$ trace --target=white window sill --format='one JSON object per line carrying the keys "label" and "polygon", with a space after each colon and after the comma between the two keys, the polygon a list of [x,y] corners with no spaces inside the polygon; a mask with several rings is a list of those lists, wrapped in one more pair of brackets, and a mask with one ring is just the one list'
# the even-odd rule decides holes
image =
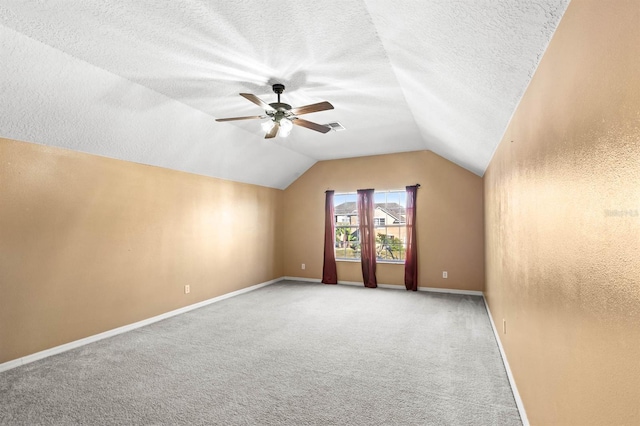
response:
{"label": "white window sill", "polygon": [[[406,263],[403,261],[395,261],[381,260],[377,260],[376,263],[379,264],[390,264],[399,265],[403,265]],[[361,263],[361,259],[336,259],[336,262],[355,263]]]}

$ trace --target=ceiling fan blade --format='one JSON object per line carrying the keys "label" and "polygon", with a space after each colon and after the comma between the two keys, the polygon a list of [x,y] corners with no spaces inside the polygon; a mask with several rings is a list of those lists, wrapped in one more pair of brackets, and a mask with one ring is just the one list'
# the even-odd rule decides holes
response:
{"label": "ceiling fan blade", "polygon": [[331,129],[330,127],[305,120],[303,119],[297,118],[292,120],[291,120],[293,124],[317,131],[322,133],[326,133],[330,131]]}
{"label": "ceiling fan blade", "polygon": [[274,138],[277,134],[280,127],[280,124],[277,122],[275,122],[274,125],[270,131],[265,135],[265,139]]}
{"label": "ceiling fan blade", "polygon": [[255,119],[259,119],[266,118],[266,116],[247,116],[243,117],[239,117],[227,118],[216,119],[215,121],[221,122],[232,121],[240,120]]}
{"label": "ceiling fan blade", "polygon": [[255,95],[246,93],[240,93],[240,96],[242,96],[248,100],[254,103],[262,108],[266,111],[275,111],[275,109]]}
{"label": "ceiling fan blade", "polygon": [[327,110],[334,109],[333,105],[326,101],[318,103],[304,106],[291,109],[290,112],[296,115],[300,115]]}

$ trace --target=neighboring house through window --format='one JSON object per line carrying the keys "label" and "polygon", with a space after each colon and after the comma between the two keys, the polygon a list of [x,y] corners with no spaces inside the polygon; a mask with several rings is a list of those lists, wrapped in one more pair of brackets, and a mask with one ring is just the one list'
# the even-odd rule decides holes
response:
{"label": "neighboring house through window", "polygon": [[[376,191],[374,195],[375,202],[374,223],[376,238],[377,261],[404,262],[406,249],[406,193],[403,189],[398,191]],[[360,259],[360,237],[359,239],[356,193],[338,193],[334,194],[335,224],[335,254],[337,260],[355,260]]]}

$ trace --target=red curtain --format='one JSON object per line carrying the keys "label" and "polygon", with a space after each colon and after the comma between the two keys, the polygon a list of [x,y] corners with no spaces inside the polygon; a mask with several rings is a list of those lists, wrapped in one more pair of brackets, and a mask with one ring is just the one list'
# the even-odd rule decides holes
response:
{"label": "red curtain", "polygon": [[417,258],[416,221],[416,196],[419,185],[406,187],[406,219],[407,241],[405,267],[405,286],[407,290],[418,291],[418,265]]}
{"label": "red curtain", "polygon": [[361,250],[361,259],[364,287],[377,288],[376,271],[376,245],[374,227],[374,212],[375,206],[373,189],[357,190],[357,210],[359,222],[359,227]]}
{"label": "red curtain", "polygon": [[324,255],[323,270],[322,283],[329,284],[337,284],[337,272],[334,247],[335,229],[334,203],[333,202],[334,190],[330,190],[326,191],[325,210],[325,227],[324,250]]}

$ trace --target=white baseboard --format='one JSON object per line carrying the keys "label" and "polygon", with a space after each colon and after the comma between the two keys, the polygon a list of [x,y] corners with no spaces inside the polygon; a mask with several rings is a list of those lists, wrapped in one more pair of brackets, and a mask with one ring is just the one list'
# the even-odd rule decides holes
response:
{"label": "white baseboard", "polygon": [[[418,291],[435,292],[439,293],[458,294],[464,295],[483,296],[483,291],[468,290],[452,289],[443,288],[423,287],[418,287]],[[400,287],[403,289],[405,287]]]}
{"label": "white baseboard", "polygon": [[0,372],[4,371],[64,352],[107,338],[139,328],[201,307],[255,290],[280,281],[285,278],[281,277],[276,279],[265,282],[235,291],[165,313],[143,320],[88,337],[71,342],[45,350],[0,364]]}
{"label": "white baseboard", "polygon": [[[418,291],[432,292],[454,294],[458,294],[480,296],[484,294],[480,291],[466,290],[452,289],[428,287],[419,287]],[[298,281],[320,283],[321,279],[295,277],[285,276],[283,280]],[[382,288],[406,290],[405,286],[390,284],[379,284],[376,286]],[[361,282],[344,281],[338,280],[338,284],[345,285],[349,285],[363,287],[363,283]]]}
{"label": "white baseboard", "polygon": [[297,277],[285,276],[284,275],[283,280],[290,281],[298,281],[309,282],[320,283],[321,281],[321,279],[309,278]]}
{"label": "white baseboard", "polygon": [[489,307],[485,297],[483,296],[484,302],[499,349],[512,391],[523,425],[524,426],[529,426],[530,424],[527,417],[524,405],[518,390],[503,347]]}

